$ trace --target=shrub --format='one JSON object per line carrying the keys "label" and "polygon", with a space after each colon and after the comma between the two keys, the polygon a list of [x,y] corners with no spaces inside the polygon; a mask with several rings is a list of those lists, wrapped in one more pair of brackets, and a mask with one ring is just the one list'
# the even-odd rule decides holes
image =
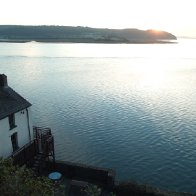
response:
{"label": "shrub", "polygon": [[13,165],[12,160],[10,159],[6,159],[0,158],[0,195],[7,196],[13,196],[11,195],[20,196],[48,196],[52,196],[54,193],[53,188],[53,184],[45,177],[38,177],[34,176],[33,172],[29,169],[24,166],[20,167]]}

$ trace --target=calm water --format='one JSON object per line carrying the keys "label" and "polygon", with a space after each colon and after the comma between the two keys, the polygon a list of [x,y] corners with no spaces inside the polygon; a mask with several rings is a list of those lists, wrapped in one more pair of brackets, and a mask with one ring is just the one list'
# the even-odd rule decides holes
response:
{"label": "calm water", "polygon": [[180,44],[167,44],[163,45],[157,44],[142,45],[114,44],[65,44],[17,43],[0,43],[0,73],[5,73],[8,77],[10,86],[27,98],[33,105],[32,109],[35,125],[51,127],[55,137],[56,159],[80,162],[98,166],[116,169],[118,179],[129,179],[173,190],[196,192],[196,54],[196,40],[180,40]]}

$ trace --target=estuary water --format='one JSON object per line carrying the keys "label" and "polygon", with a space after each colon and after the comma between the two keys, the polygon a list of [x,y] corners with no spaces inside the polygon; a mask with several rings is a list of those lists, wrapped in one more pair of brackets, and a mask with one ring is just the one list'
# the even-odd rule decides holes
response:
{"label": "estuary water", "polygon": [[0,43],[0,72],[8,75],[8,84],[33,104],[32,111],[34,125],[51,127],[55,138],[56,159],[76,162],[115,169],[119,180],[132,180],[168,189],[181,191],[196,192],[196,52],[196,40],[181,39],[178,44],[72,44],[38,43],[34,42],[26,43]]}

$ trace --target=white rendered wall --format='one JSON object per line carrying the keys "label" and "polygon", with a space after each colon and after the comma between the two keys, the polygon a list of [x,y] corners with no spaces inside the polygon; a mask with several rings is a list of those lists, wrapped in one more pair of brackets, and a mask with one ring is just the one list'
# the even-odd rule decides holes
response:
{"label": "white rendered wall", "polygon": [[29,118],[30,136],[29,135],[28,120],[27,113],[26,109],[23,110],[16,113],[15,114],[15,123],[16,127],[14,129],[10,130],[8,117],[1,120],[0,121],[0,157],[7,157],[11,155],[13,151],[11,139],[11,135],[16,132],[17,132],[18,136],[18,144],[19,148],[20,148],[26,144],[31,140],[33,139],[33,133],[31,116],[31,112],[30,108],[28,108]]}
{"label": "white rendered wall", "polygon": [[0,120],[0,157],[5,157],[10,155],[12,151],[12,147],[10,135],[9,126],[8,118],[5,118]]}

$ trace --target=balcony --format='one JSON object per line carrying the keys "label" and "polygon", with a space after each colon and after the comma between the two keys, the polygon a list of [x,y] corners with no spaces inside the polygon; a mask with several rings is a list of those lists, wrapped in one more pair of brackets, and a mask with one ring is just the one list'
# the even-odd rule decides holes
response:
{"label": "balcony", "polygon": [[16,151],[12,154],[13,163],[16,165],[23,166],[21,165],[26,165],[33,168],[38,172],[40,171],[41,167],[45,166],[47,161],[51,160],[52,158],[53,162],[55,162],[54,143],[54,139],[52,135],[51,130],[50,128],[37,127],[33,127],[33,129],[34,139]]}

